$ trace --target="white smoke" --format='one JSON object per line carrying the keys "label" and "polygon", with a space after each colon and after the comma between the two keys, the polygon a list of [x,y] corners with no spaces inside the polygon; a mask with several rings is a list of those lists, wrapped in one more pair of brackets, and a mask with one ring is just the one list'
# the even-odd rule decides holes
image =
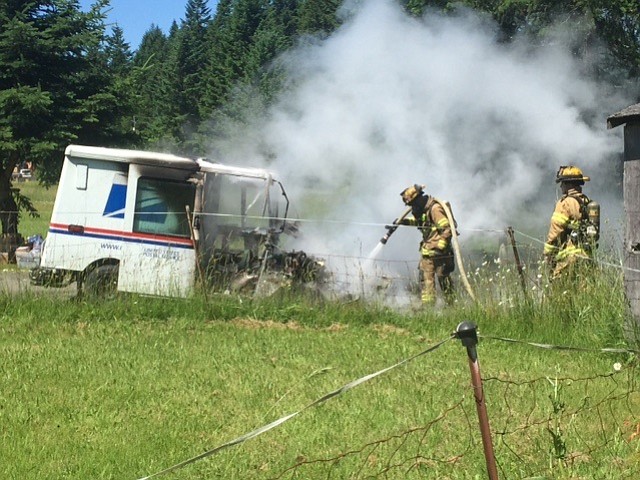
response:
{"label": "white smoke", "polygon": [[[255,132],[242,132],[244,160],[252,138],[256,151],[270,151],[270,167],[280,174],[304,224],[300,247],[310,252],[366,256],[385,231],[384,227],[405,210],[398,193],[413,183],[425,184],[427,193],[451,202],[464,240],[470,240],[475,230],[502,230],[508,225],[531,234],[532,228],[547,225],[555,201],[553,176],[560,165],[577,164],[594,179],[584,190],[590,195],[612,170],[611,159],[623,149],[619,133],[605,130],[606,116],[625,104],[604,98],[598,86],[580,74],[579,67],[567,48],[559,44],[535,49],[520,42],[501,44],[495,40],[493,24],[468,11],[449,18],[430,13],[420,20],[408,16],[393,0],[366,0],[350,4],[350,15],[341,28],[325,40],[293,49],[284,59],[292,84]],[[419,234],[401,228],[384,249],[385,258],[416,259]],[[591,126],[585,112],[597,120]],[[541,241],[546,232],[538,231]]]}

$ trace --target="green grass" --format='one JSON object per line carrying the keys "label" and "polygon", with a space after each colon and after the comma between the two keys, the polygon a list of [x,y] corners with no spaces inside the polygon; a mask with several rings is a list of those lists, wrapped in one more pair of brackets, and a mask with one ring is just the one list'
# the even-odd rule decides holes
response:
{"label": "green grass", "polygon": [[57,188],[55,186],[47,189],[38,184],[36,180],[24,182],[15,182],[14,187],[19,189],[21,194],[31,199],[34,206],[39,213],[39,217],[33,217],[23,211],[20,216],[19,231],[24,238],[38,234],[44,238],[47,233],[52,212]]}
{"label": "green grass", "polygon": [[[262,301],[224,295],[186,300],[126,296],[107,302],[82,302],[30,296],[0,298],[0,421],[1,427],[0,478],[141,478],[224,443],[284,415],[296,412],[315,400],[357,378],[390,366],[448,337],[461,320],[476,321],[482,335],[593,348],[626,345],[622,331],[625,310],[617,303],[621,286],[617,279],[608,295],[598,293],[599,285],[595,280],[585,286],[572,303],[560,304],[513,300],[509,305],[498,301],[406,315],[375,306],[315,302],[290,294]],[[457,339],[428,354],[307,411],[267,433],[166,476],[173,479],[214,478],[486,478],[466,351]],[[479,343],[478,350],[501,478],[631,478],[640,472],[640,438],[633,437],[640,409],[637,368],[631,355],[545,350],[486,338]],[[610,282],[616,272],[601,272],[600,280]],[[613,362],[622,363],[622,371],[613,375]]]}
{"label": "green grass", "polygon": [[[308,404],[354,380],[395,364],[449,337],[461,321],[475,321],[481,335],[478,354],[500,478],[607,479],[640,477],[640,394],[637,356],[627,353],[604,353],[596,350],[607,347],[632,348],[620,270],[599,268],[571,289],[556,285],[550,290],[543,271],[527,271],[528,285],[535,283],[524,295],[514,268],[481,264],[467,271],[479,302],[474,305],[462,296],[452,308],[403,313],[378,305],[316,301],[288,291],[260,301],[245,297],[213,294],[185,299],[166,299],[124,295],[109,301],[81,301],[39,294],[0,295],[0,479],[139,479],[195,456],[286,415],[302,411],[297,417],[262,435],[160,478],[174,479],[357,479],[487,479],[466,350],[457,339],[317,406],[303,411]],[[541,349],[523,342],[563,345],[596,351]]]}

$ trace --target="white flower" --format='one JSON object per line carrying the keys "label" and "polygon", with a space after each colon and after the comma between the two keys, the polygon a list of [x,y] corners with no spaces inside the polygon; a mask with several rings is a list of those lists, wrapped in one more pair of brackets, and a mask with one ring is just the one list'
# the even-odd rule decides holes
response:
{"label": "white flower", "polygon": [[620,371],[622,368],[622,366],[620,362],[615,362],[613,366],[614,371]]}

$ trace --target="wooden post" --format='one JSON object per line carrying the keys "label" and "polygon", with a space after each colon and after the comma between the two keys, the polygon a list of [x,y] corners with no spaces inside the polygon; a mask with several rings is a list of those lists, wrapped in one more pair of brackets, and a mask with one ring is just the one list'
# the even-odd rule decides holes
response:
{"label": "wooden post", "polygon": [[196,266],[198,273],[199,280],[200,286],[205,297],[205,300],[208,300],[207,287],[206,283],[206,279],[201,263],[201,258],[199,250],[199,233],[194,228],[191,215],[190,208],[187,204],[185,207],[187,219],[189,227],[191,239],[193,243],[195,256]]}
{"label": "wooden post", "polygon": [[510,225],[507,230],[507,233],[510,239],[518,273],[521,281],[521,286],[523,290],[525,297],[527,297],[526,283],[522,263],[520,259],[515,240],[514,231]]}
{"label": "wooden post", "polygon": [[626,268],[624,275],[625,292],[634,318],[636,331],[640,328],[640,122],[625,125],[624,133],[625,141],[623,190],[624,194],[624,207],[626,215],[625,225],[624,264]]}
{"label": "wooden post", "polygon": [[607,122],[608,128],[613,128],[624,124],[624,175],[623,184],[625,217],[624,256],[624,282],[625,292],[633,318],[633,324],[630,332],[636,341],[640,342],[640,103],[628,107],[619,112],[608,117]]}

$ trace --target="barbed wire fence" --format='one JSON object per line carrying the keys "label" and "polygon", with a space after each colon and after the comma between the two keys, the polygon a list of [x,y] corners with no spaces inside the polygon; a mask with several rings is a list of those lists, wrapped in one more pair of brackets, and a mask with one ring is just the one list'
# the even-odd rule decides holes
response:
{"label": "barbed wire fence", "polygon": [[[492,336],[478,337],[475,324],[463,321],[451,336],[414,355],[391,366],[357,379],[323,396],[301,409],[192,458],[140,479],[147,480],[169,474],[268,432],[301,414],[368,382],[437,350],[450,340],[459,339],[466,348],[471,372],[471,390],[465,389],[440,408],[435,407],[433,417],[425,423],[353,446],[329,456],[311,458],[301,455],[289,466],[274,474],[265,473],[263,477],[272,480],[310,478],[388,479],[395,478],[477,478],[484,470],[491,480],[499,478],[616,478],[635,478],[640,470],[640,460],[636,457],[640,448],[640,393],[637,361],[632,360],[640,351],[620,348],[589,349],[560,345],[542,344]],[[479,338],[487,342],[486,350],[493,343],[515,344],[524,349],[557,350],[576,355],[616,355],[629,361],[614,363],[610,371],[583,376],[547,376],[530,379],[518,378],[507,372],[481,377],[476,347]],[[470,411],[472,402],[476,405],[477,417]]]}
{"label": "barbed wire fence", "polygon": [[[212,256],[207,263],[199,262],[195,282],[206,296],[209,292],[234,293],[253,293],[254,297],[268,296],[292,287],[326,300],[342,302],[361,301],[376,303],[403,310],[419,308],[420,275],[418,249],[405,249],[392,255],[373,254],[376,249],[362,247],[362,239],[358,248],[312,243],[305,247],[305,238],[299,244],[305,251],[299,250],[315,265],[321,265],[321,275],[306,283],[292,274],[265,276],[266,282],[256,268],[263,261],[257,257],[252,260],[250,274],[241,268],[227,268],[228,257],[219,262]],[[510,307],[518,305],[524,298],[528,301],[543,302],[549,290],[548,269],[542,259],[544,239],[510,227],[500,227],[459,229],[465,237],[462,253],[466,278],[485,306]],[[353,229],[371,244],[371,234],[363,235],[363,230],[369,229],[379,236],[386,226],[380,223],[294,218],[286,220],[296,224],[305,224],[324,230],[328,227]],[[626,268],[622,264],[622,252],[610,248],[589,260],[610,276],[619,275],[620,282]],[[87,259],[80,258],[87,249],[81,247],[86,240],[83,236],[68,235],[64,243],[64,250],[74,257],[75,265],[90,264],[95,260],[95,253],[87,253]],[[123,246],[117,245],[117,235],[110,240],[100,239],[100,235],[91,234],[95,249],[100,249],[109,258],[117,258]],[[164,261],[165,257],[161,256],[139,261],[138,271],[145,278],[154,278],[156,263]],[[609,226],[609,244],[614,244],[623,237],[621,229]],[[239,214],[200,214],[224,221],[238,221]],[[472,301],[459,289],[454,303],[461,305]],[[66,285],[75,280],[72,275],[64,275],[57,286]],[[123,238],[122,245],[140,240]],[[232,252],[235,258],[245,262],[245,257]],[[520,253],[520,263],[514,257],[514,250]],[[268,223],[283,218],[265,218]],[[462,274],[457,270],[453,275],[454,280]],[[175,255],[180,256],[181,248],[176,248]],[[509,229],[512,233],[512,243],[509,242]],[[254,218],[264,222],[264,216]],[[28,284],[18,288],[28,289]],[[276,248],[288,248],[286,244]],[[404,245],[409,245],[405,236]]]}
{"label": "barbed wire fence", "polygon": [[[367,251],[361,244],[359,248],[321,248],[314,242],[304,253],[322,264],[323,271],[329,274],[322,277],[322,284],[310,282],[303,287],[329,300],[346,301],[361,300],[377,302],[399,308],[417,306],[420,278],[417,250],[409,249],[390,258]],[[519,301],[519,294],[512,286],[521,283],[530,299],[542,300],[548,285],[547,270],[542,261],[543,239],[509,227],[500,227],[459,229],[467,239],[462,252],[468,282],[477,290],[484,302],[495,302],[499,305],[513,305]],[[383,232],[386,225],[373,222],[360,222],[324,219],[291,218],[286,220],[296,225],[305,225],[320,228],[352,228],[356,230],[372,229],[375,235]],[[623,272],[625,268],[622,264],[620,252],[609,251],[590,260],[599,266]],[[231,284],[232,289],[247,284],[251,289],[255,284],[255,274],[252,282],[245,283],[247,276],[237,281],[230,280],[224,267],[219,280],[203,287],[229,290],[225,284]],[[90,263],[94,258],[79,258],[84,238],[71,236],[66,239],[64,248],[75,257],[75,264]],[[98,235],[93,235],[96,248],[111,250],[104,253],[109,257],[118,256],[117,248],[108,240],[100,241]],[[199,213],[203,217],[213,217],[221,221],[238,221],[239,214],[226,214]],[[285,283],[276,277],[269,288],[260,289],[260,293],[268,295],[281,288]],[[621,229],[609,226],[608,232],[613,244],[622,238]],[[151,276],[155,267],[154,260],[140,264],[140,273],[147,273]],[[248,221],[265,222],[280,221],[286,219],[266,217],[248,217]],[[521,265],[517,265],[514,258],[514,249],[520,253]],[[513,230],[514,238],[513,246],[509,242],[508,229]],[[484,244],[478,247],[478,243],[477,238],[485,238]],[[172,212],[153,212],[153,216]],[[241,272],[230,269],[231,276]],[[462,294],[457,301],[466,301]],[[461,273],[454,271],[454,278]]]}
{"label": "barbed wire fence", "polygon": [[[640,420],[637,415],[639,390],[634,378],[638,376],[637,368],[631,367],[622,372],[602,374],[583,378],[541,378],[521,381],[498,378],[484,378],[490,412],[498,473],[504,478],[555,478],[552,472],[572,469],[582,463],[585,468],[582,478],[596,478],[585,476],[590,471],[618,472],[620,476],[603,474],[602,478],[634,478],[640,471],[632,452],[637,451],[640,440]],[[392,478],[407,478],[412,471],[416,472],[415,478],[471,478],[460,474],[460,470],[478,471],[477,464],[482,462],[476,423],[466,399],[461,399],[445,409],[429,423],[376,440],[330,457],[300,460],[274,478],[331,478],[331,468],[351,472],[348,478],[388,478],[392,471],[398,473]],[[568,389],[583,390],[586,400],[580,405],[567,404],[563,397]],[[590,399],[590,393],[601,390],[603,386],[611,388],[607,394],[596,399]],[[455,436],[457,441],[440,444],[434,438],[440,439]],[[346,468],[339,464],[350,457],[352,465]],[[553,393],[546,398],[540,392],[549,391],[550,386]],[[628,448],[626,459],[621,444]],[[439,474],[432,474],[437,466]]]}
{"label": "barbed wire fence", "polygon": [[[637,362],[616,362],[614,370],[588,376],[561,376],[533,378],[515,378],[505,371],[482,378],[489,406],[497,472],[507,478],[539,478],[557,470],[580,472],[583,465],[590,472],[614,468],[632,478],[640,472],[640,462],[637,458],[640,441],[640,395]],[[445,405],[426,423],[353,446],[332,456],[300,459],[271,478],[278,479],[308,478],[332,478],[333,471],[349,471],[349,478],[433,478],[433,471],[438,478],[456,477],[456,470],[484,462],[478,447],[477,425],[466,391]],[[386,296],[398,294],[389,287],[395,281],[411,284],[417,281],[416,258],[383,259],[325,251],[307,252],[325,260],[329,269],[339,273],[333,280],[337,285],[354,284],[364,293],[364,283],[375,282],[375,290]],[[500,302],[509,302],[511,293],[503,293],[500,283],[517,284],[516,272],[508,269],[513,260],[508,245],[501,251],[500,246],[483,258],[468,275],[476,286],[491,284],[484,293]],[[263,434],[313,407],[342,394],[363,383],[440,347],[442,343],[388,368],[354,381],[314,402],[298,411],[179,464],[145,478],[150,478],[174,471],[259,435]],[[514,229],[519,239],[516,244],[527,260],[525,271],[528,284],[542,291],[544,279],[535,267],[544,241]],[[584,353],[586,349],[531,343],[502,338],[479,336],[487,342],[517,343],[526,348],[551,348],[572,353]],[[626,269],[620,262],[595,258],[594,263],[621,273]],[[603,349],[591,354],[637,356],[637,350]],[[500,228],[474,231],[499,236],[505,233]],[[496,280],[489,283],[479,278],[489,270]],[[568,398],[582,397],[579,403],[568,403]],[[441,441],[451,436],[458,438],[456,442]]]}

